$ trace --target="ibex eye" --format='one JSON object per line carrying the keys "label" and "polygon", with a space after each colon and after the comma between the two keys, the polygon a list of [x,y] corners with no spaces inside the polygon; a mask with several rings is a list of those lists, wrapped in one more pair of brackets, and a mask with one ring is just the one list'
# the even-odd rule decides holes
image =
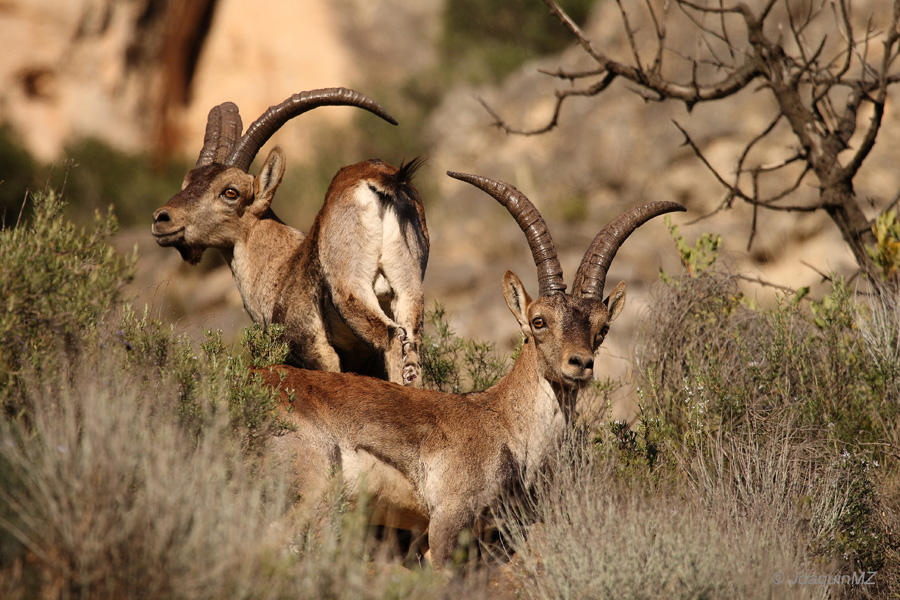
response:
{"label": "ibex eye", "polygon": [[540,317],[535,317],[532,321],[532,325],[535,329],[539,329],[544,328],[546,324],[545,323],[544,319]]}
{"label": "ibex eye", "polygon": [[230,187],[225,189],[222,193],[223,196],[229,200],[236,200],[239,196],[239,192],[235,189]]}

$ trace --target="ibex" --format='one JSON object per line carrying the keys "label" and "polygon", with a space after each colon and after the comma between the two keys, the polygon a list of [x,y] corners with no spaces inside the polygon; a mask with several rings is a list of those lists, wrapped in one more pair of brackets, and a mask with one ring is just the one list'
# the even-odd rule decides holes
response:
{"label": "ibex", "polygon": [[593,377],[594,355],[625,303],[625,282],[620,282],[606,299],[602,298],[607,271],[620,245],[639,226],[654,216],[685,208],[673,202],[651,202],[623,213],[599,232],[588,249],[575,276],[572,293],[566,293],[561,267],[548,229],[540,213],[523,194],[510,185],[475,175],[447,172],[452,177],[475,185],[504,205],[525,234],[538,272],[539,296],[532,300],[518,277],[508,270],[503,277],[503,294],[524,335],[523,348],[508,374],[487,391],[460,395],[410,388],[351,374],[324,373],[279,366],[260,372],[268,383],[283,390],[285,415],[295,430],[274,440],[276,455],[291,462],[304,498],[314,498],[330,473],[338,472],[351,493],[368,490],[375,524],[428,533],[432,563],[443,566],[456,545],[460,532],[469,526],[513,484],[531,485],[555,442],[572,419],[577,396]]}
{"label": "ibex", "polygon": [[406,385],[417,381],[420,370],[418,353],[423,319],[422,282],[430,245],[422,203],[410,180],[421,162],[415,159],[396,168],[376,159],[341,168],[331,183],[323,205],[307,235],[284,224],[269,207],[285,170],[285,158],[278,146],[271,151],[257,177],[247,171],[260,148],[288,119],[322,105],[349,105],[363,108],[396,125],[396,121],[374,101],[345,87],[300,92],[270,108],[241,135],[242,124],[237,106],[229,102],[214,107],[209,114],[204,143],[195,167],[186,175],[181,190],[153,214],[152,232],[160,246],[174,246],[185,260],[195,265],[206,248],[218,248],[230,267],[248,313],[255,322],[284,324],[291,351],[289,363],[311,369],[331,371],[347,370],[386,378]]}

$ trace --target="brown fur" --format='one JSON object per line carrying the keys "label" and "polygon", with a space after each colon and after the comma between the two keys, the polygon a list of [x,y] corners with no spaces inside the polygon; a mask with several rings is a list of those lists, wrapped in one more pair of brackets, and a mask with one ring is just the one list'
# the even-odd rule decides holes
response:
{"label": "brown fur", "polygon": [[[421,201],[410,180],[419,162],[415,161],[397,168],[378,160],[365,161],[343,168],[334,178],[308,236],[284,224],[269,208],[284,171],[284,158],[278,147],[271,152],[258,176],[216,163],[194,169],[186,176],[183,189],[154,214],[153,232],[161,246],[175,246],[186,260],[196,264],[205,248],[219,248],[231,268],[247,311],[256,323],[284,323],[291,350],[290,363],[303,367],[330,371],[347,370],[384,377],[406,384],[418,382],[423,306],[421,283],[428,257],[429,240]],[[394,226],[403,232],[403,244],[392,243],[388,233]]]}
{"label": "brown fur", "polygon": [[446,563],[463,529],[473,526],[477,517],[517,483],[530,484],[557,437],[563,432],[579,392],[592,379],[592,358],[610,321],[619,313],[624,302],[624,283],[615,289],[612,305],[596,300],[577,299],[563,294],[530,300],[517,276],[508,271],[504,278],[504,294],[527,339],[510,373],[485,392],[459,395],[410,388],[351,374],[326,373],[283,367],[260,371],[266,381],[294,399],[283,407],[285,416],[295,429],[275,441],[276,451],[292,464],[301,491],[312,501],[327,479],[327,473],[339,468],[346,486],[358,492],[363,480],[376,508],[376,521],[389,525],[428,532],[433,562],[439,566]]}

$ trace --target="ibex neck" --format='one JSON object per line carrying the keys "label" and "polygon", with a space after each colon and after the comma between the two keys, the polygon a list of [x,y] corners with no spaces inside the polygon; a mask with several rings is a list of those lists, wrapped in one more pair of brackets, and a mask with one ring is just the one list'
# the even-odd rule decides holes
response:
{"label": "ibex neck", "polygon": [[[530,341],[524,345],[518,358],[510,371],[494,388],[499,407],[507,416],[511,434],[510,449],[522,470],[527,482],[542,464],[555,443],[564,432],[567,420],[564,413],[563,392],[544,378],[538,367],[537,353],[534,342]],[[578,392],[572,391],[567,394],[573,397]]]}
{"label": "ibex neck", "polygon": [[242,232],[232,249],[222,251],[234,277],[244,305],[254,322],[261,323],[271,322],[273,309],[279,296],[285,288],[289,278],[302,271],[302,266],[298,264],[304,257],[303,247],[304,235],[276,219],[253,220]]}

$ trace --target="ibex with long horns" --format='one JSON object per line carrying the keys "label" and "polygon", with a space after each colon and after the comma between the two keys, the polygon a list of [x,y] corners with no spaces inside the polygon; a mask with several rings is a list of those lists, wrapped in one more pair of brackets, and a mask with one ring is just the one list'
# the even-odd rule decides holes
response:
{"label": "ibex with long horns", "polygon": [[275,449],[284,460],[292,461],[304,497],[314,499],[316,491],[336,468],[352,493],[365,484],[374,512],[375,523],[428,533],[432,561],[439,566],[447,561],[461,532],[515,483],[530,485],[555,442],[573,416],[576,397],[593,377],[594,355],[625,302],[625,282],[619,283],[607,298],[602,298],[607,271],[620,245],[639,226],[654,216],[685,208],[672,202],[651,202],[623,213],[600,231],[588,249],[575,276],[572,293],[566,293],[561,267],[549,231],[539,212],[523,194],[510,185],[474,175],[447,172],[450,176],[477,186],[505,206],[525,234],[538,270],[538,298],[530,298],[518,277],[508,270],[503,278],[503,294],[524,335],[524,346],[509,373],[485,392],[458,395],[403,387],[365,377],[280,367],[260,371],[269,383],[285,391],[285,415],[295,430],[275,440]]}
{"label": "ibex with long horns", "polygon": [[402,384],[417,382],[420,369],[418,353],[423,319],[422,282],[430,246],[422,202],[410,180],[422,161],[414,160],[396,168],[376,159],[342,168],[334,178],[308,236],[284,224],[269,207],[285,170],[284,153],[277,147],[270,152],[259,174],[255,177],[247,171],[262,145],[289,119],[322,105],[349,105],[365,109],[393,124],[397,122],[376,102],[352,90],[337,88],[301,92],[270,108],[241,135],[242,123],[236,104],[226,102],[210,110],[203,147],[195,167],[185,177],[182,190],[154,213],[152,231],[159,245],[176,247],[186,261],[196,264],[207,247],[218,248],[231,268],[246,309],[255,323],[284,323],[291,350],[290,363],[311,369],[333,371],[351,371],[383,377]]}

